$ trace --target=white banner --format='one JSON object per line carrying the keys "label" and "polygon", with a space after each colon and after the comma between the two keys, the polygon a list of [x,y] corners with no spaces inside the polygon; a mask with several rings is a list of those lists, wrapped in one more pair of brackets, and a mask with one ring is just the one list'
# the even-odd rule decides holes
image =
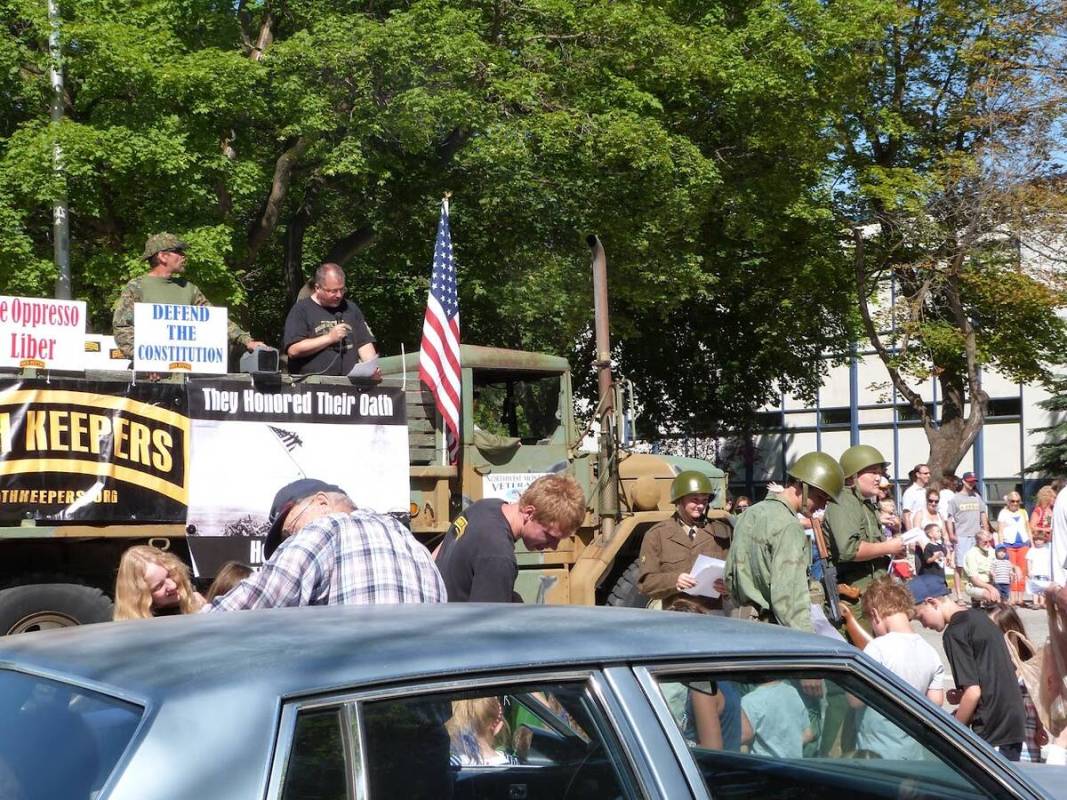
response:
{"label": "white banner", "polygon": [[528,473],[491,473],[483,477],[483,498],[496,498],[511,502],[516,502],[528,486],[538,478],[550,473],[532,472]]}
{"label": "white banner", "polygon": [[3,296],[0,299],[0,366],[6,367],[66,370],[83,370],[85,351],[85,302]]}
{"label": "white banner", "polygon": [[134,367],[136,371],[155,372],[185,371],[189,372],[223,374],[227,372],[228,352],[228,312],[225,307],[176,305],[149,303],[136,303],[134,311]]}

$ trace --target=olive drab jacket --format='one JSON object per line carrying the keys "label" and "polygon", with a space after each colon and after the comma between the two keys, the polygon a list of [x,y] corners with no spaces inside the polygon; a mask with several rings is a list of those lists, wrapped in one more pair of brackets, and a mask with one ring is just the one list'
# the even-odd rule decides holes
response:
{"label": "olive drab jacket", "polygon": [[876,578],[887,574],[888,558],[880,558],[864,561],[855,561],[860,545],[865,542],[876,543],[883,541],[882,529],[875,506],[861,495],[855,486],[846,486],[837,498],[837,503],[832,503],[827,506],[823,522],[823,530],[827,535],[830,558],[837,568],[838,582],[851,585],[862,591]]}
{"label": "olive drab jacket", "polygon": [[[678,576],[691,570],[698,555],[702,554],[714,558],[725,559],[730,545],[731,528],[728,522],[718,519],[710,520],[703,526],[691,526],[686,524],[676,515],[659,523],[646,532],[641,546],[638,588],[641,593],[653,599],[661,599],[676,593]],[[710,608],[722,608],[721,598],[707,598]]]}
{"label": "olive drab jacket", "polygon": [[740,606],[749,606],[757,612],[759,619],[804,631],[813,631],[810,607],[808,572],[811,561],[811,548],[804,530],[791,507],[776,494],[751,506],[737,521],[725,570],[725,582],[733,600]]}

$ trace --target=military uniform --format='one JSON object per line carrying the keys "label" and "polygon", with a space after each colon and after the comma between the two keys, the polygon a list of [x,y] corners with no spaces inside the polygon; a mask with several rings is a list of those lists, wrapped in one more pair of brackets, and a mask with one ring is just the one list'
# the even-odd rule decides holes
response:
{"label": "military uniform", "polygon": [[[730,544],[731,529],[729,523],[721,519],[710,520],[703,526],[685,524],[677,513],[669,519],[659,523],[646,532],[642,543],[638,587],[642,594],[655,599],[668,598],[678,592],[677,585],[678,576],[691,570],[698,555],[721,559],[726,558]],[[722,597],[706,599],[709,608],[722,609]]]}
{"label": "military uniform", "polygon": [[796,513],[780,496],[772,495],[763,501],[753,505],[738,518],[726,564],[725,581],[730,594],[743,616],[747,610],[749,617],[809,632],[813,631],[810,609],[808,572],[811,561],[811,548],[804,530],[796,518]]}
{"label": "military uniform", "polygon": [[[130,280],[124,288],[114,308],[112,329],[116,344],[126,358],[134,359],[134,303],[160,303],[184,305],[207,306],[212,305],[199,288],[182,277],[164,278],[146,274]],[[252,340],[251,336],[229,319],[228,332],[230,341],[244,346]]]}
{"label": "military uniform", "polygon": [[[848,584],[862,593],[874,579],[887,574],[888,557],[880,557],[858,562],[855,558],[862,543],[881,543],[884,539],[875,505],[863,498],[855,486],[846,486],[837,498],[837,503],[827,507],[823,522],[823,530],[827,536],[830,559],[835,564],[839,583]],[[853,612],[857,619],[863,621],[862,605],[855,602]]]}

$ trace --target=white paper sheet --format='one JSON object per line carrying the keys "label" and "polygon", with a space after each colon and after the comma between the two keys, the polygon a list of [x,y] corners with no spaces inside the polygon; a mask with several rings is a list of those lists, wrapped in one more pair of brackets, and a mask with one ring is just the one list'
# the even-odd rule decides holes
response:
{"label": "white paper sheet", "polygon": [[715,581],[721,579],[724,574],[725,561],[700,554],[697,558],[690,573],[696,581],[696,585],[690,589],[684,590],[686,594],[715,598],[720,596],[719,592],[714,588]]}
{"label": "white paper sheet", "polygon": [[357,378],[364,377],[368,378],[373,376],[378,367],[378,357],[376,356],[369,361],[356,363],[347,375],[351,377]]}

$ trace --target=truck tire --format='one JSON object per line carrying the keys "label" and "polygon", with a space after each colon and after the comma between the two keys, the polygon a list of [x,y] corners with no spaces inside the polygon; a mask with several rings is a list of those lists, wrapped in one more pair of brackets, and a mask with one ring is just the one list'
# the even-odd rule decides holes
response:
{"label": "truck tire", "polygon": [[618,578],[607,599],[607,605],[632,608],[646,608],[651,600],[639,591],[637,586],[640,565],[639,559],[635,559]]}
{"label": "truck tire", "polygon": [[0,591],[0,635],[68,627],[112,620],[113,605],[110,599],[97,588],[67,583],[44,583],[14,586]]}

